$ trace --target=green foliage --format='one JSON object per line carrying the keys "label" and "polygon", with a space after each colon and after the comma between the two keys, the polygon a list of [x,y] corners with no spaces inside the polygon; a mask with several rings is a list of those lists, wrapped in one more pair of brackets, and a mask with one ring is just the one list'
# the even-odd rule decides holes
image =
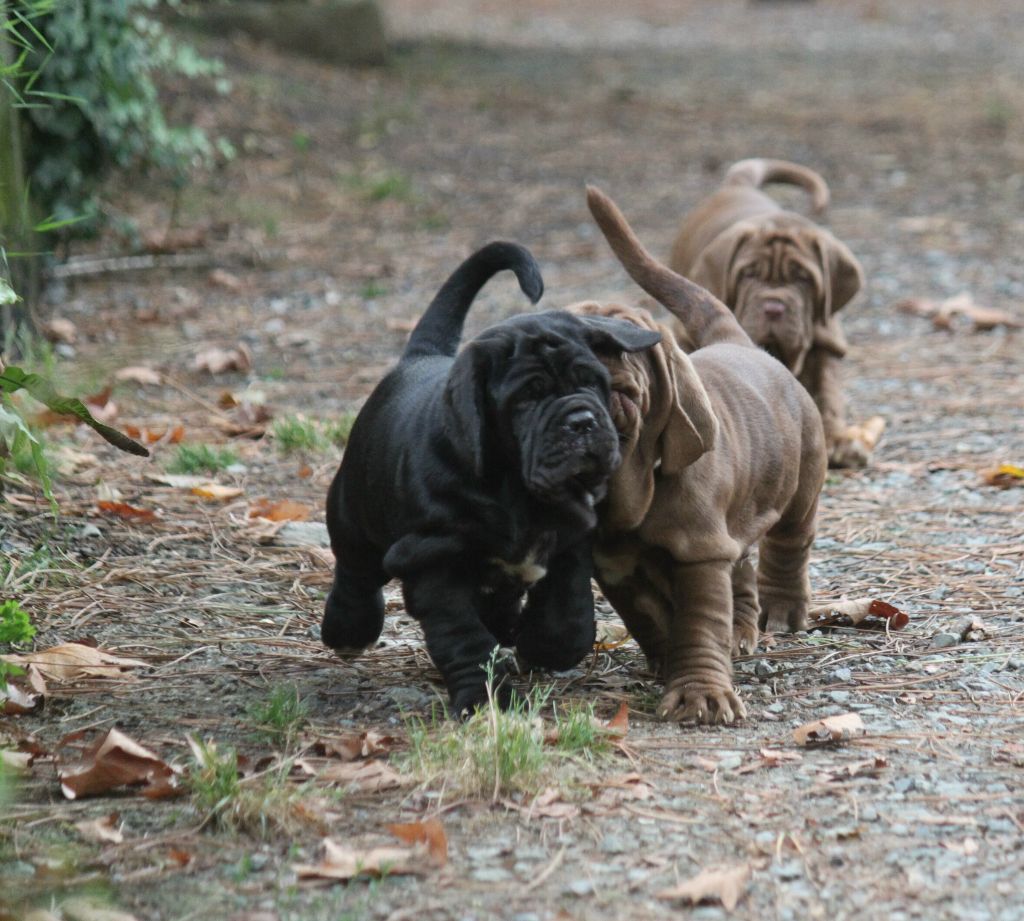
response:
{"label": "green foliage", "polygon": [[556,732],[554,745],[557,749],[568,754],[581,756],[589,760],[593,759],[594,755],[608,752],[611,748],[609,731],[597,721],[592,703],[572,702],[568,706],[555,709]]}
{"label": "green foliage", "polygon": [[36,630],[31,623],[29,615],[16,600],[6,600],[0,604],[0,643],[11,644],[27,643],[35,636]]}
{"label": "green foliage", "polygon": [[[152,14],[160,0],[63,0],[47,3],[14,0],[11,7],[32,7],[31,27],[22,23],[17,31],[25,53],[23,65],[32,73],[16,86],[26,110],[29,131],[25,162],[29,165],[32,197],[56,222],[96,214],[95,191],[108,168],[158,168],[182,179],[194,165],[213,162],[219,149],[198,126],[170,125],[162,107],[155,78],[163,74],[179,74],[189,79],[210,78],[222,73],[221,63],[202,58],[193,47],[173,39]],[[220,144],[221,153],[231,154],[227,145]]]}
{"label": "green foliage", "polygon": [[203,444],[197,445],[180,445],[174,457],[167,468],[169,472],[187,474],[208,473],[212,474],[224,469],[238,462],[238,456],[229,448],[219,449]]}
{"label": "green foliage", "polygon": [[327,439],[320,426],[314,421],[302,415],[297,415],[280,418],[274,421],[271,431],[275,444],[283,453],[314,452],[322,450],[327,444]]}
{"label": "green foliage", "polygon": [[341,414],[336,421],[328,424],[327,429],[327,434],[332,443],[341,446],[346,445],[351,432],[352,427],[357,417],[357,413],[353,411],[348,411]]}
{"label": "green foliage", "polygon": [[258,727],[258,737],[273,745],[289,748],[297,737],[308,716],[309,708],[299,695],[298,690],[294,685],[273,687],[267,702],[252,706],[249,711],[249,717]]}

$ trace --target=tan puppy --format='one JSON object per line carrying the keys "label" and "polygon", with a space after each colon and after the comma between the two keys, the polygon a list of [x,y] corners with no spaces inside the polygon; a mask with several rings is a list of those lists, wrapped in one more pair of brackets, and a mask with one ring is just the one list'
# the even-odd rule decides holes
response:
{"label": "tan puppy", "polygon": [[[613,202],[596,189],[588,188],[588,205],[617,257],[635,281],[681,321],[696,350],[688,356],[666,336],[649,352],[606,360],[612,375],[612,417],[619,431],[623,459],[600,509],[594,556],[597,581],[666,684],[658,712],[665,718],[726,723],[746,714],[732,684],[731,652],[753,652],[761,628],[803,630],[809,598],[808,558],[815,531],[817,502],[827,467],[821,419],[810,397],[781,363],[753,345],[726,307],[710,294],[660,264],[644,250]],[[651,329],[661,330],[646,312],[591,302],[574,307],[577,311],[627,319]],[[756,573],[747,555],[759,543],[759,560]]]}
{"label": "tan puppy", "polygon": [[775,181],[801,186],[809,192],[815,212],[823,210],[830,198],[826,182],[810,169],[786,161],[751,159],[738,162],[728,170],[720,188],[685,216],[671,253],[670,267],[707,289],[730,308],[752,340],[784,363],[799,379],[813,397],[822,415],[831,466],[862,466],[869,461],[872,448],[845,421],[845,403],[840,380],[840,363],[848,348],[837,314],[864,285],[860,264],[847,247],[827,231],[804,216],[785,210],[758,189],[763,183]]}

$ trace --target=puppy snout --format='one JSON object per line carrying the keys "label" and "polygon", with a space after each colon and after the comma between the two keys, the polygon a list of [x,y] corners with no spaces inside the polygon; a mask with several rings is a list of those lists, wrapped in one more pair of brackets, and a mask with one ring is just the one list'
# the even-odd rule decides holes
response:
{"label": "puppy snout", "polygon": [[778,319],[784,316],[786,312],[786,306],[784,302],[777,299],[767,299],[762,302],[762,310],[765,316],[771,319]]}
{"label": "puppy snout", "polygon": [[570,413],[563,422],[563,427],[575,435],[585,435],[593,432],[597,425],[597,420],[593,412],[588,409],[579,409]]}

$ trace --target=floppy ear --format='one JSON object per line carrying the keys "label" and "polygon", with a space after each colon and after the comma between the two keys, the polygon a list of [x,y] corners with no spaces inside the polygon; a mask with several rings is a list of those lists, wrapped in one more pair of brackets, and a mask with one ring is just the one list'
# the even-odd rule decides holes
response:
{"label": "floppy ear", "polygon": [[648,349],[659,343],[662,337],[660,333],[626,320],[619,320],[601,316],[576,314],[585,328],[584,336],[588,345],[597,353],[606,353],[620,354],[624,352],[636,352]]}
{"label": "floppy ear", "polygon": [[736,281],[733,267],[739,250],[755,232],[756,228],[747,222],[739,221],[726,229],[712,240],[704,249],[694,264],[688,277],[693,282],[705,288],[731,308],[736,292]]}
{"label": "floppy ear", "polygon": [[479,343],[469,343],[456,357],[449,374],[444,393],[444,428],[460,459],[479,477],[483,475],[486,409],[486,384],[491,358]]}
{"label": "floppy ear", "polygon": [[864,282],[863,272],[859,263],[847,246],[826,231],[815,239],[823,274],[824,302],[824,318],[828,317],[842,308],[857,294]]}
{"label": "floppy ear", "polygon": [[718,423],[705,388],[689,357],[676,348],[665,349],[668,379],[666,388],[670,403],[668,418],[661,436],[661,469],[667,475],[676,475],[713,448],[718,434]]}

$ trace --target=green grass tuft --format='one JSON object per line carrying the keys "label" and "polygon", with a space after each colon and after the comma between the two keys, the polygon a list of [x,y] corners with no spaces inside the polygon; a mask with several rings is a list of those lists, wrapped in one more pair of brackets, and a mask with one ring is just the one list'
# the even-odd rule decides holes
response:
{"label": "green grass tuft", "polygon": [[167,467],[168,472],[181,474],[216,473],[238,462],[238,456],[234,451],[228,448],[216,448],[205,444],[189,445],[179,445],[176,453]]}
{"label": "green grass tuft", "polygon": [[272,426],[271,431],[275,444],[283,453],[316,452],[323,450],[330,442],[317,422],[302,415],[296,415],[276,419]]}
{"label": "green grass tuft", "polygon": [[252,706],[249,710],[248,716],[256,726],[258,738],[276,746],[287,749],[291,747],[307,719],[309,710],[308,705],[300,698],[297,686],[274,686],[267,701]]}

